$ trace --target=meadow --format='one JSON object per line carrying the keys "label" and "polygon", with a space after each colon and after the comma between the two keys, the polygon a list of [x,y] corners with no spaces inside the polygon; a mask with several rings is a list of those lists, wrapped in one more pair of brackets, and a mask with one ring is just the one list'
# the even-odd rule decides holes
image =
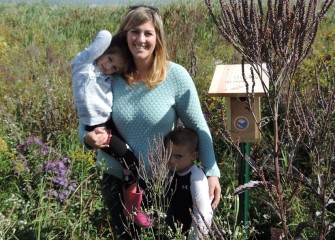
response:
{"label": "meadow", "polygon": [[[43,2],[31,4],[8,4],[0,3],[0,148],[0,239],[114,239],[107,213],[102,200],[100,189],[101,174],[95,167],[95,152],[86,149],[78,140],[78,120],[73,107],[70,62],[76,54],[89,44],[99,30],[106,29],[112,32],[116,32],[121,17],[128,9],[127,5],[92,6],[76,5],[55,5]],[[250,191],[250,202],[249,223],[243,223],[239,216],[239,197],[233,194],[233,190],[238,186],[239,154],[234,147],[225,140],[223,133],[225,129],[222,115],[225,111],[225,99],[209,97],[208,90],[217,64],[241,64],[241,56],[218,32],[203,1],[193,1],[185,3],[174,3],[158,5],[164,21],[170,59],[186,67],[192,76],[197,87],[200,99],[213,136],[216,156],[221,172],[222,201],[217,208],[212,239],[270,239],[272,229],[280,227],[280,222],[272,208],[263,204],[258,200],[266,197],[266,193],[258,190]],[[318,199],[309,194],[307,187],[301,186],[299,193],[292,195],[290,211],[288,215],[289,226],[293,233],[303,223],[309,226],[300,232],[301,239],[315,239],[320,235],[314,230],[326,222],[334,223],[334,208],[329,199],[335,199],[333,174],[334,156],[328,147],[334,143],[330,141],[328,146],[322,145],[323,151],[328,151],[329,155],[325,156],[323,161],[314,162],[308,147],[298,149],[298,164],[294,166],[302,168],[308,179],[328,186],[329,197],[321,212],[319,208]],[[326,15],[320,26],[312,51],[298,69],[294,77],[299,91],[307,96],[315,86],[316,78],[321,79],[322,94],[332,93],[334,89],[335,27],[334,5]],[[252,155],[262,160],[266,154],[260,148],[264,142],[251,145]],[[335,235],[330,224],[326,239],[333,239]],[[144,239],[153,239],[153,234],[148,229]],[[334,128],[334,121],[328,123],[330,133]],[[291,179],[285,177],[285,184],[290,185]],[[265,106],[262,114],[266,116],[268,110]],[[329,181],[323,182],[327,172]],[[301,108],[321,107],[309,105]],[[283,150],[283,164],[286,155]]]}

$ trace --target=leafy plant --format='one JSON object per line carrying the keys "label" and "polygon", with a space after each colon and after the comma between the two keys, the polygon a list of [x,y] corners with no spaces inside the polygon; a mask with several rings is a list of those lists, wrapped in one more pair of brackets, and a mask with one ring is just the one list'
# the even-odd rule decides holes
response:
{"label": "leafy plant", "polygon": [[[297,197],[303,183],[309,188],[311,187],[295,159],[297,152],[304,148],[308,157],[314,156],[318,159],[324,157],[329,158],[328,152],[332,153],[332,144],[334,136],[323,131],[318,134],[315,130],[321,125],[324,130],[332,129],[330,115],[334,114],[332,93],[327,96],[321,91],[316,91],[316,95],[311,95],[304,92],[300,93],[299,83],[294,84],[293,77],[298,67],[311,51],[321,20],[334,1],[328,1],[317,4],[317,1],[270,1],[266,4],[260,1],[232,1],[228,3],[220,2],[221,14],[213,7],[213,1],[205,0],[210,14],[221,35],[242,55],[242,66],[246,62],[251,64],[252,74],[256,74],[261,80],[264,91],[267,95],[266,102],[269,112],[271,128],[266,131],[262,127],[262,122],[255,120],[264,138],[262,145],[262,152],[258,155],[262,162],[258,163],[247,156],[246,161],[252,166],[260,181],[252,181],[236,189],[235,194],[257,187],[263,187],[268,198],[260,200],[274,211],[280,221],[281,229],[277,235],[287,239],[300,236],[302,231],[305,227],[317,228],[319,238],[323,239],[330,231],[327,221],[323,220],[317,224],[314,220],[312,226],[301,222],[295,230],[295,234],[291,234],[289,224],[292,202]],[[248,90],[247,81],[246,86],[247,106],[252,112],[254,95],[253,91]],[[327,137],[326,149],[329,151],[321,153],[323,143],[316,141],[317,136]],[[223,131],[225,138],[233,144],[239,152],[243,155],[238,145],[231,140],[228,131]],[[270,82],[270,86],[268,89],[262,78],[262,73],[266,74]],[[320,71],[314,78],[319,90]],[[329,194],[318,197],[329,199]],[[306,102],[311,107],[311,111],[307,110]],[[318,170],[327,175],[328,170]],[[319,160],[311,164],[320,165]],[[322,115],[320,119],[314,111]],[[324,185],[321,187],[319,179],[319,186],[325,191]],[[262,63],[266,63],[266,67],[262,67]],[[317,102],[318,107],[311,104]],[[331,79],[327,78],[327,82],[331,82]],[[321,113],[318,110],[322,106]],[[327,77],[329,72],[325,71]]]}

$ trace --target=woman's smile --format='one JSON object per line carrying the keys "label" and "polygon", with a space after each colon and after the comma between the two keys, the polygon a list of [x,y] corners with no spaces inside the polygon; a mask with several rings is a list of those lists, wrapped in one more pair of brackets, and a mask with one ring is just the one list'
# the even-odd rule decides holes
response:
{"label": "woman's smile", "polygon": [[129,48],[133,55],[135,61],[138,60],[145,61],[150,59],[153,55],[154,50],[156,46],[157,37],[155,28],[151,20],[143,24],[138,26],[135,28],[129,30],[127,34],[127,40]]}

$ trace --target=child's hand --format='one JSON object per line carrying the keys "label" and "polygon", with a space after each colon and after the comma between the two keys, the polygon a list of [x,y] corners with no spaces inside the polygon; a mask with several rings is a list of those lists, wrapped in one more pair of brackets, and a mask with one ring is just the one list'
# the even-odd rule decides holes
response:
{"label": "child's hand", "polygon": [[92,131],[87,133],[84,139],[85,143],[92,147],[93,148],[104,148],[109,146],[107,143],[106,145],[109,135],[106,129],[101,127],[97,127],[99,128],[96,128]]}
{"label": "child's hand", "polygon": [[[94,129],[94,133],[97,135],[101,134],[103,138],[104,136],[105,141],[98,147],[100,148],[105,148],[109,147],[110,140],[111,136],[111,130],[106,130],[106,128],[104,127],[98,127]],[[107,133],[107,137],[105,137],[106,135]]]}

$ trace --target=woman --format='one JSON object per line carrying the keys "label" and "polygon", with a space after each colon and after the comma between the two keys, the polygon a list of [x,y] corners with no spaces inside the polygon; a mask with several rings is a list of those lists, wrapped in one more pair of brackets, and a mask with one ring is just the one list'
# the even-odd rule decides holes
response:
{"label": "woman", "polygon": [[[215,208],[219,202],[221,190],[219,180],[220,172],[215,159],[211,134],[202,112],[197,92],[192,79],[186,69],[175,63],[167,61],[167,51],[162,21],[156,8],[141,6],[131,8],[121,21],[119,33],[124,33],[130,50],[133,56],[133,63],[125,72],[126,79],[116,78],[112,84],[114,97],[112,117],[115,124],[121,134],[137,156],[141,156],[149,168],[148,151],[150,142],[156,137],[166,135],[177,126],[178,118],[187,127],[196,131],[199,137],[199,159],[203,164],[209,184],[209,194],[213,199],[211,207]],[[105,186],[105,196],[108,200],[112,218],[117,229],[122,231],[122,224],[117,222],[122,214],[122,207],[120,211],[119,193],[121,192],[122,166],[114,159],[99,150],[98,157],[98,165],[102,163],[102,159],[106,160],[104,167],[105,174],[104,178],[106,183],[113,186]],[[81,125],[80,137],[90,146],[96,148],[104,147],[107,135],[104,131],[98,134],[93,132],[86,133]],[[112,187],[113,191],[107,191]]]}

